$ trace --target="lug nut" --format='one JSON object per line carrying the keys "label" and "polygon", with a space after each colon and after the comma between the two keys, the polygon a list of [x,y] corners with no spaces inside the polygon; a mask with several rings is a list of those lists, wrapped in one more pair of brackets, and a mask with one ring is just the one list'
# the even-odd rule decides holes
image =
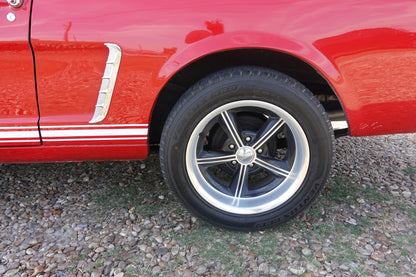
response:
{"label": "lug nut", "polygon": [[235,148],[235,145],[234,144],[230,144],[229,146],[229,150],[230,148],[231,150]]}
{"label": "lug nut", "polygon": [[249,166],[250,168],[254,167],[254,164],[250,164]]}
{"label": "lug nut", "polygon": [[250,138],[249,136],[244,139],[248,142],[252,141],[251,140],[251,136]]}
{"label": "lug nut", "polygon": [[261,148],[256,151],[260,154],[263,152],[263,148],[262,150]]}
{"label": "lug nut", "polygon": [[237,161],[232,161],[232,164],[235,165],[237,164]]}

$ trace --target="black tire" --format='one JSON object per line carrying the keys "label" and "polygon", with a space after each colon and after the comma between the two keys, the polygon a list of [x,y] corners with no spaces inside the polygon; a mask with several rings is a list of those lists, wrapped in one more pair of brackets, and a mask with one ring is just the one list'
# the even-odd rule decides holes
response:
{"label": "black tire", "polygon": [[330,122],[324,110],[313,94],[297,81],[279,72],[259,67],[237,67],[224,70],[209,76],[190,88],[177,103],[168,118],[161,137],[160,152],[161,167],[166,181],[177,197],[194,215],[213,224],[236,230],[258,230],[272,227],[287,221],[303,211],[318,195],[328,176],[332,161],[334,137]]}

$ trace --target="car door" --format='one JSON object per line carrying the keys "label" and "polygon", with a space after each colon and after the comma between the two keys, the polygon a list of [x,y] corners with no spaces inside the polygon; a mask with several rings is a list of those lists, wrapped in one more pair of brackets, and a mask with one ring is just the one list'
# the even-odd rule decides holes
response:
{"label": "car door", "polygon": [[[35,57],[39,108],[41,115],[39,123],[43,146],[58,146],[101,145],[145,145],[147,140],[148,114],[141,112],[145,106],[148,111],[152,106],[152,101],[146,99],[141,94],[152,95],[142,88],[140,80],[152,75],[144,63],[138,60],[134,47],[137,41],[133,41],[128,30],[136,28],[136,14],[132,13],[116,1],[104,1],[94,0],[85,5],[85,1],[74,1],[56,0],[52,9],[48,1],[34,1],[32,10],[31,41]],[[139,106],[135,103],[140,98],[144,104]]]}
{"label": "car door", "polygon": [[38,127],[38,112],[35,83],[33,57],[29,41],[29,26],[30,18],[31,0],[0,0],[0,110],[0,147],[5,146],[28,145],[40,145],[40,139]]}

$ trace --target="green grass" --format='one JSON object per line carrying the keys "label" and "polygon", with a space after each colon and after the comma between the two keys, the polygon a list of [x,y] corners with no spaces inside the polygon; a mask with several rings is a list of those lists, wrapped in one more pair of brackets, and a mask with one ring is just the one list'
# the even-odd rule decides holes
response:
{"label": "green grass", "polygon": [[[177,203],[169,193],[167,187],[161,182],[162,178],[159,166],[159,162],[156,155],[151,155],[145,162],[147,167],[142,171],[136,172],[132,170],[130,173],[126,173],[115,178],[112,177],[112,184],[108,185],[99,192],[97,192],[94,200],[98,205],[98,215],[109,210],[122,208],[135,211],[134,213],[147,217],[155,215],[162,209],[168,208],[172,210],[178,210],[178,214],[182,211]],[[160,194],[164,196],[164,199],[159,199]]]}
{"label": "green grass", "polygon": [[242,265],[246,258],[244,255],[236,255],[242,250],[246,253],[250,253],[257,256],[265,256],[270,254],[274,254],[268,257],[275,256],[276,250],[272,251],[269,249],[276,246],[268,240],[267,247],[257,247],[258,244],[253,242],[253,238],[258,238],[259,233],[246,233],[227,231],[202,223],[198,223],[193,230],[177,234],[176,239],[186,245],[198,247],[199,263],[205,265],[211,262],[222,264],[226,272],[233,270],[235,276],[243,276],[246,270]]}
{"label": "green grass", "polygon": [[[321,246],[326,248],[325,259],[331,261],[349,266],[352,261],[360,266],[350,269],[357,275],[371,275],[362,266],[367,257],[358,252],[356,242],[362,240],[361,235],[377,223],[378,218],[391,215],[381,213],[379,217],[355,217],[357,225],[348,224],[345,217],[340,214],[340,210],[346,210],[349,217],[354,206],[362,205],[356,200],[364,199],[366,204],[370,204],[388,201],[395,205],[392,194],[371,188],[363,187],[355,176],[339,176],[332,179],[312,206],[299,217],[274,229],[263,232],[242,233],[223,230],[198,221],[189,229],[177,233],[173,232],[164,234],[189,247],[196,247],[199,264],[206,265],[213,263],[221,265],[223,272],[231,272],[235,276],[245,276],[247,269],[247,259],[262,257],[269,267],[273,267],[278,271],[280,266],[295,260],[311,263],[317,267],[318,271],[325,270],[322,262],[318,261],[314,254],[302,255],[302,249],[299,245],[289,250],[295,257],[287,256],[281,247],[291,247],[285,238],[292,238],[296,236],[300,239],[322,242]],[[104,214],[107,210],[124,208],[130,210],[134,208],[135,213],[145,216],[151,216],[169,210],[182,217],[190,217],[169,194],[166,187],[160,183],[162,179],[159,169],[157,157],[151,157],[146,163],[146,170],[123,175],[113,180],[113,184],[105,188],[97,194],[95,200],[99,209],[98,213]],[[161,275],[172,272],[184,265],[182,257],[173,257],[162,270]],[[393,263],[381,262],[374,268],[388,275],[398,272],[398,267]],[[152,276],[152,268],[131,269],[125,276]],[[403,212],[416,223],[416,209],[402,206]],[[396,240],[391,241],[400,249],[404,251],[405,246],[412,243],[409,238],[404,239],[403,246]],[[121,249],[115,249],[113,253],[106,253],[106,259],[123,254]],[[406,169],[406,174],[413,174],[413,169]],[[145,240],[150,240],[152,235],[150,232]],[[162,200],[157,197],[162,194],[166,198]],[[328,238],[331,238],[328,246]]]}
{"label": "green grass", "polygon": [[180,267],[184,263],[181,259],[177,258],[175,259],[170,261],[167,266],[167,270],[171,272],[174,272],[176,268]]}
{"label": "green grass", "polygon": [[234,251],[233,248],[237,243],[236,238],[245,235],[244,233],[236,233],[234,237],[230,232],[219,229],[215,227],[204,224],[198,224],[193,230],[179,234],[177,238],[183,242],[187,245],[191,245],[197,242],[195,246],[199,247],[199,254],[204,258],[209,260],[216,259],[220,262],[224,262],[231,256]]}
{"label": "green grass", "polygon": [[356,204],[358,198],[362,198],[368,201],[376,202],[379,201],[388,201],[393,198],[389,195],[372,188],[365,188],[359,185],[356,181],[356,177],[352,176],[353,177],[335,177],[335,180],[326,187],[323,194],[325,198],[338,204]]}
{"label": "green grass", "polygon": [[71,265],[69,269],[69,273],[70,272],[72,273],[76,271],[76,268],[79,261],[88,259],[88,254],[84,253],[82,253],[80,254],[76,257],[71,260]]}
{"label": "green grass", "polygon": [[134,268],[127,268],[125,272],[125,276],[128,277],[132,277],[137,276],[136,271]]}
{"label": "green grass", "polygon": [[[358,253],[351,242],[356,241],[361,239],[361,234],[373,226],[378,224],[378,219],[391,218],[391,215],[387,213],[382,213],[377,217],[362,217],[356,218],[357,225],[346,224],[345,222],[325,222],[325,217],[321,216],[322,211],[328,214],[332,214],[336,213],[341,209],[350,209],[354,205],[360,205],[356,199],[364,199],[366,203],[371,205],[375,203],[390,201],[392,205],[397,205],[412,222],[416,224],[416,208],[393,201],[394,197],[390,194],[371,188],[366,188],[361,186],[354,177],[337,177],[325,188],[323,193],[306,213],[311,221],[314,228],[313,232],[309,231],[305,232],[308,236],[316,237],[323,240],[332,234],[338,234],[328,249],[332,249],[326,259],[348,265],[351,261],[360,265],[367,258]],[[390,240],[391,244],[401,251],[402,255],[409,257],[409,266],[410,264],[410,255],[415,255],[407,250],[409,246],[416,245],[416,240],[414,239],[416,232],[410,230],[407,234],[394,234]],[[398,276],[401,271],[398,265],[393,262],[386,261],[375,264],[375,269],[386,274],[388,276]],[[359,267],[354,270],[358,275],[371,275],[370,272],[365,271],[363,267]],[[406,174],[416,174],[416,168],[409,167],[404,170]],[[315,224],[319,219],[325,223],[319,225]]]}
{"label": "green grass", "polygon": [[93,264],[90,268],[85,271],[87,273],[91,274],[95,269],[100,268],[104,265],[103,261],[100,259],[95,262]]}
{"label": "green grass", "polygon": [[122,257],[122,251],[124,251],[120,248],[116,248],[112,249],[104,253],[104,257],[107,259],[114,258],[114,259],[118,259]]}
{"label": "green grass", "polygon": [[416,174],[416,167],[408,166],[410,167],[407,167],[404,169],[403,170],[405,173],[409,175]]}
{"label": "green grass", "polygon": [[157,214],[160,208],[157,197],[153,198],[149,198],[148,192],[140,190],[137,185],[133,184],[129,184],[128,186],[122,187],[118,185],[113,185],[108,187],[96,197],[96,203],[103,208],[99,211],[124,208],[130,210],[133,208],[135,212],[144,216],[151,216]]}
{"label": "green grass", "polygon": [[[400,258],[402,265],[407,260],[410,267],[415,267],[410,262],[415,259],[416,232],[414,227],[416,223],[416,208],[411,200],[400,203],[388,192],[362,186],[359,179],[353,176],[339,176],[331,179],[322,194],[303,215],[274,229],[263,232],[242,233],[223,230],[198,221],[186,229],[178,232],[164,231],[163,239],[173,238],[183,247],[196,247],[199,264],[208,265],[212,263],[221,265],[224,275],[244,276],[247,269],[247,260],[257,261],[261,256],[267,264],[279,271],[280,266],[290,264],[294,260],[315,265],[319,271],[325,270],[322,262],[330,261],[349,266],[353,262],[357,264],[357,268],[351,268],[353,275],[362,276],[371,275],[364,267],[364,261],[369,258],[364,256],[357,250],[358,242],[367,239],[363,234],[373,236],[371,229],[386,230],[383,224],[394,216],[383,205],[369,216],[354,215],[354,209],[362,205],[371,205],[389,201],[388,207],[398,206],[400,219],[407,218],[408,230],[404,232],[389,232],[392,237],[385,238],[389,248],[398,250],[406,258]],[[136,215],[147,217],[163,212],[165,214],[172,212],[188,222],[190,218],[189,214],[174,200],[163,183],[156,155],[152,155],[145,161],[146,169],[140,169],[141,162],[103,163],[88,163],[87,167],[74,164],[31,165],[4,165],[2,169],[7,178],[7,167],[15,166],[22,179],[10,177],[10,183],[21,182],[22,184],[34,182],[31,176],[44,183],[47,188],[55,191],[60,189],[59,184],[66,183],[69,178],[76,179],[71,184],[71,190],[93,197],[87,201],[95,203],[84,209],[91,209],[95,217],[104,218],[121,209],[131,211]],[[101,268],[106,261],[117,261],[125,259],[125,252],[121,245],[116,244],[116,248],[103,253],[99,259],[84,271],[91,272],[96,268]],[[394,257],[375,263],[373,267],[389,276],[400,276],[402,272]],[[170,260],[162,270],[160,275],[180,269],[184,269],[186,265],[185,258],[179,255]],[[310,247],[311,241],[325,249],[323,261],[318,259],[315,253],[303,255],[302,250],[304,246]],[[142,268],[138,266],[126,269],[125,276],[152,276],[152,267]],[[85,249],[68,264],[67,270],[75,273],[78,262],[88,261],[90,250]],[[149,245],[156,244],[151,230],[139,243]],[[38,192],[27,194],[14,193],[28,203],[32,202]],[[416,174],[416,168],[410,166],[402,169],[405,175]],[[358,225],[346,224],[347,218],[353,215]],[[131,257],[128,262],[135,265],[140,262]],[[90,194],[88,185],[93,185],[96,191]],[[82,181],[84,173],[90,177],[88,182]],[[7,186],[2,186],[2,190],[7,194]],[[164,195],[164,200],[159,199],[159,195]],[[358,199],[364,199],[365,203],[358,202]],[[54,171],[53,178],[49,172]],[[298,242],[305,241],[302,246]]]}
{"label": "green grass", "polygon": [[[416,244],[416,231],[412,230],[408,230],[406,233],[402,233],[396,234],[390,239],[391,244],[392,244],[391,248],[395,248],[399,250],[401,255],[407,257],[407,259],[401,259],[403,263],[403,261],[409,263],[410,268],[412,264],[411,261],[415,259],[415,251],[414,251]],[[382,272],[389,276],[399,276],[403,275],[401,267],[393,260],[391,261],[384,261],[378,263],[378,269]]]}
{"label": "green grass", "polygon": [[414,223],[416,223],[416,207],[410,206],[407,204],[402,203],[398,203],[398,205],[401,211]]}
{"label": "green grass", "polygon": [[383,273],[387,275],[385,276],[402,276],[403,274],[402,270],[396,266],[398,265],[396,264],[392,261],[393,262],[380,262],[377,267],[378,267],[378,270]]}

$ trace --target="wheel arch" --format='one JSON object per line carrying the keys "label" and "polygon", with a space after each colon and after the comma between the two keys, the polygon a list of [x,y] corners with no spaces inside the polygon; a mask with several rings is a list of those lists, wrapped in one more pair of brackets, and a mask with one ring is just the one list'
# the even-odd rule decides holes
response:
{"label": "wheel arch", "polygon": [[[275,70],[290,76],[304,85],[314,94],[323,105],[330,117],[343,120],[348,120],[341,101],[337,93],[327,78],[321,72],[308,62],[296,56],[285,52],[267,48],[239,48],[220,51],[208,54],[190,62],[174,73],[165,84],[161,90],[158,96],[151,115],[149,130],[149,144],[158,144],[164,124],[169,113],[175,104],[184,93],[194,84],[198,81],[211,74],[220,70],[237,66],[259,66]],[[348,134],[348,130],[344,128],[334,135],[340,136]]]}

